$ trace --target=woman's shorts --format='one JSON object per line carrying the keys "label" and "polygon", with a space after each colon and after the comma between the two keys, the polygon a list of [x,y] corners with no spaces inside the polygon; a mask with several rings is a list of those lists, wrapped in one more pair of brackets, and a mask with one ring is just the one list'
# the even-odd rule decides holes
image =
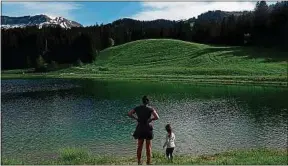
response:
{"label": "woman's shorts", "polygon": [[144,125],[138,124],[134,133],[133,136],[136,139],[141,139],[152,140],[154,135],[153,132],[153,128],[150,124],[146,124]]}

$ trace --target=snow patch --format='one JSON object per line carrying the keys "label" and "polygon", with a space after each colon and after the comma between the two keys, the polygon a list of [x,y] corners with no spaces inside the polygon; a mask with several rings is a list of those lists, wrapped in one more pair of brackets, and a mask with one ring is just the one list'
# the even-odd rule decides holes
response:
{"label": "snow patch", "polygon": [[68,20],[62,17],[55,17],[50,15],[48,16],[51,20],[44,22],[43,22],[39,24],[34,24],[30,22],[27,24],[18,24],[8,25],[10,24],[5,25],[1,25],[1,28],[7,29],[12,28],[23,28],[27,26],[33,26],[37,25],[39,29],[43,28],[43,26],[55,25],[59,25],[61,27],[66,29],[70,29],[70,28],[75,26],[78,27],[78,25],[76,24],[72,24],[74,23],[70,20]]}

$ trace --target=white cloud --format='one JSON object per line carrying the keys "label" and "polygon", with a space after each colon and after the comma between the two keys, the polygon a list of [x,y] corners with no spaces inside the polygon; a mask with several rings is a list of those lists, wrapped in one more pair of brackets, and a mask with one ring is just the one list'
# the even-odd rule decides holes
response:
{"label": "white cloud", "polygon": [[142,2],[141,4],[143,8],[143,10],[137,13],[130,18],[141,20],[147,20],[164,19],[175,20],[186,19],[194,17],[196,17],[200,14],[206,12],[210,10],[236,11],[249,10],[253,10],[255,6],[255,2]]}
{"label": "white cloud", "polygon": [[81,5],[73,2],[2,2],[2,11],[7,11],[2,15],[15,16],[19,16],[34,15],[43,14],[47,15],[51,17],[56,17],[61,16],[69,19],[73,19],[73,11],[81,8]]}

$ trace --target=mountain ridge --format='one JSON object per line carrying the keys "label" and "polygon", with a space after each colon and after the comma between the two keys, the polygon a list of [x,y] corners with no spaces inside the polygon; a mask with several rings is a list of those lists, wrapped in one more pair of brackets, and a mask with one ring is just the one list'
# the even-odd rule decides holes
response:
{"label": "mountain ridge", "polygon": [[[35,26],[35,25],[41,28],[44,26],[60,26],[60,27],[68,29],[74,27],[85,27],[79,23],[75,21],[69,20],[63,17],[58,17],[52,18],[48,16],[43,14],[38,14],[40,15],[28,16],[13,17],[7,16],[1,16],[1,27],[5,29],[8,28],[24,28],[28,26]],[[216,10],[210,11],[212,10],[200,14],[196,19],[195,17],[187,19],[176,20],[160,19],[151,20],[147,21],[143,21],[131,18],[121,18],[114,21],[110,23],[106,23],[106,25],[117,25],[120,21],[122,25],[124,23],[132,24],[135,22],[145,22],[155,24],[167,24],[168,26],[172,26],[168,24],[170,24],[174,22],[179,22],[183,21],[187,22],[194,22],[198,20],[224,19],[222,18],[231,15],[238,15],[245,12],[246,11],[241,11],[235,12],[231,11],[231,12]],[[89,25],[92,26],[94,25]]]}
{"label": "mountain ridge", "polygon": [[12,28],[24,28],[28,26],[38,26],[38,28],[40,28],[48,26],[52,26],[56,27],[58,26],[62,28],[69,29],[73,27],[82,27],[84,26],[75,21],[69,20],[63,17],[58,17],[52,18],[46,15],[42,14],[39,15],[29,16],[12,17],[8,16],[1,16],[1,28],[7,29]]}

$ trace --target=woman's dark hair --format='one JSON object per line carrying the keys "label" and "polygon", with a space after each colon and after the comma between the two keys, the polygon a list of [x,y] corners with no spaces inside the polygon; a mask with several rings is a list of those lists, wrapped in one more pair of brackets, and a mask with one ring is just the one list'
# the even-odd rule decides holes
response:
{"label": "woman's dark hair", "polygon": [[143,104],[149,104],[149,100],[147,96],[143,96],[142,99]]}
{"label": "woman's dark hair", "polygon": [[169,125],[168,123],[165,127],[165,128],[167,132],[171,132],[172,130],[170,123]]}

